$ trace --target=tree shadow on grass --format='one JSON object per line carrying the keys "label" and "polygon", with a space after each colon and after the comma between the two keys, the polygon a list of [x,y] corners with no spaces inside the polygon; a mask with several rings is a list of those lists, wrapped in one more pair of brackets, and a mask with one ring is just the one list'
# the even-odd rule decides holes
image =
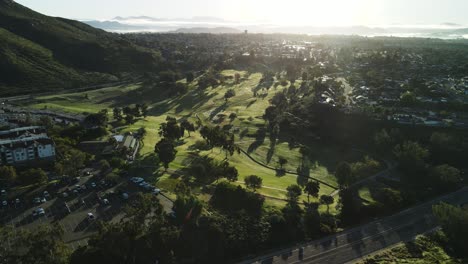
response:
{"label": "tree shadow on grass", "polygon": [[249,154],[256,150],[259,147],[264,143],[266,135],[266,129],[263,127],[262,127],[257,130],[256,135],[255,141],[250,144],[247,151]]}

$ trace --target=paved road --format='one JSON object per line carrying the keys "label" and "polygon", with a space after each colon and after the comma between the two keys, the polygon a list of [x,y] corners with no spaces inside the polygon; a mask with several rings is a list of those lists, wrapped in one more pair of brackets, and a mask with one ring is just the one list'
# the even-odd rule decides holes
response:
{"label": "paved road", "polygon": [[374,252],[388,247],[400,242],[411,240],[417,235],[431,230],[438,225],[432,214],[432,205],[436,204],[442,201],[452,204],[457,205],[468,202],[468,186],[458,191],[403,211],[395,215],[327,237],[323,239],[309,243],[303,246],[303,257],[301,261],[299,254],[299,247],[291,248],[280,251],[251,260],[242,262],[242,264],[253,263],[269,264],[272,263],[345,263],[360,258]]}

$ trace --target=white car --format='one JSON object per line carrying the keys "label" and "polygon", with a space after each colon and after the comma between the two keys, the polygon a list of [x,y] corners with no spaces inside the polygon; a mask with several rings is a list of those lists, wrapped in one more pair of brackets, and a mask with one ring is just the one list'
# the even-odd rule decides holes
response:
{"label": "white car", "polygon": [[20,203],[20,199],[18,198],[16,198],[15,201],[16,204],[19,204]]}
{"label": "white car", "polygon": [[94,220],[95,220],[95,218],[94,214],[90,212],[90,213],[87,214],[87,219],[91,221]]}
{"label": "white car", "polygon": [[131,181],[137,184],[142,182],[145,180],[143,178],[139,177],[134,177],[130,179]]}
{"label": "white car", "polygon": [[152,193],[153,194],[158,195],[161,191],[161,190],[157,188],[153,188]]}
{"label": "white car", "polygon": [[0,192],[1,196],[6,196],[6,190],[1,190]]}
{"label": "white car", "polygon": [[35,216],[41,216],[45,215],[45,210],[42,208],[37,208],[37,209],[33,211],[32,215]]}
{"label": "white car", "polygon": [[8,203],[5,199],[3,202],[2,200],[2,205],[5,206],[9,205],[8,204]]}
{"label": "white car", "polygon": [[103,199],[102,202],[104,205],[110,205],[110,201],[107,199]]}

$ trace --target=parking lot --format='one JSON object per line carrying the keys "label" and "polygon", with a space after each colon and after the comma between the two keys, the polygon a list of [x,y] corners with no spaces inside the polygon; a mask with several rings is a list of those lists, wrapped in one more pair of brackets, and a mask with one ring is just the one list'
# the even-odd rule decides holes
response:
{"label": "parking lot", "polygon": [[[22,201],[17,204],[13,200],[6,206],[2,206],[0,210],[0,223],[6,225],[13,226],[12,237],[7,238],[6,244],[17,235],[20,230],[32,230],[43,224],[50,225],[58,224],[64,231],[64,241],[69,244],[72,249],[86,245],[88,238],[97,231],[96,221],[116,222],[121,220],[123,216],[122,208],[126,202],[116,190],[121,185],[110,186],[106,185],[104,186],[99,182],[94,185],[93,176],[83,177],[78,181],[58,188],[56,192],[50,192],[50,199],[43,203],[35,204],[31,201]],[[172,207],[172,202],[162,195],[157,195],[166,212],[170,212]],[[131,196],[141,190],[136,186],[129,184],[126,191]],[[33,212],[39,208],[44,209],[44,214],[40,215],[33,215]],[[78,186],[89,186],[85,189],[79,188],[80,192],[74,192]],[[87,218],[89,213],[93,215],[95,219],[91,220]],[[64,192],[68,193],[68,197],[63,197]]]}

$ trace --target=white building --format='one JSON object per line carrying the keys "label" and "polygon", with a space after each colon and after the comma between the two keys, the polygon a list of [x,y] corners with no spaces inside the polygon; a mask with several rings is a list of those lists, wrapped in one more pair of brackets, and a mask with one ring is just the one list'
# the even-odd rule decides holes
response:
{"label": "white building", "polygon": [[55,145],[52,139],[47,136],[43,127],[24,127],[0,132],[0,165],[15,165],[27,162],[30,162],[42,160],[55,160]]}

